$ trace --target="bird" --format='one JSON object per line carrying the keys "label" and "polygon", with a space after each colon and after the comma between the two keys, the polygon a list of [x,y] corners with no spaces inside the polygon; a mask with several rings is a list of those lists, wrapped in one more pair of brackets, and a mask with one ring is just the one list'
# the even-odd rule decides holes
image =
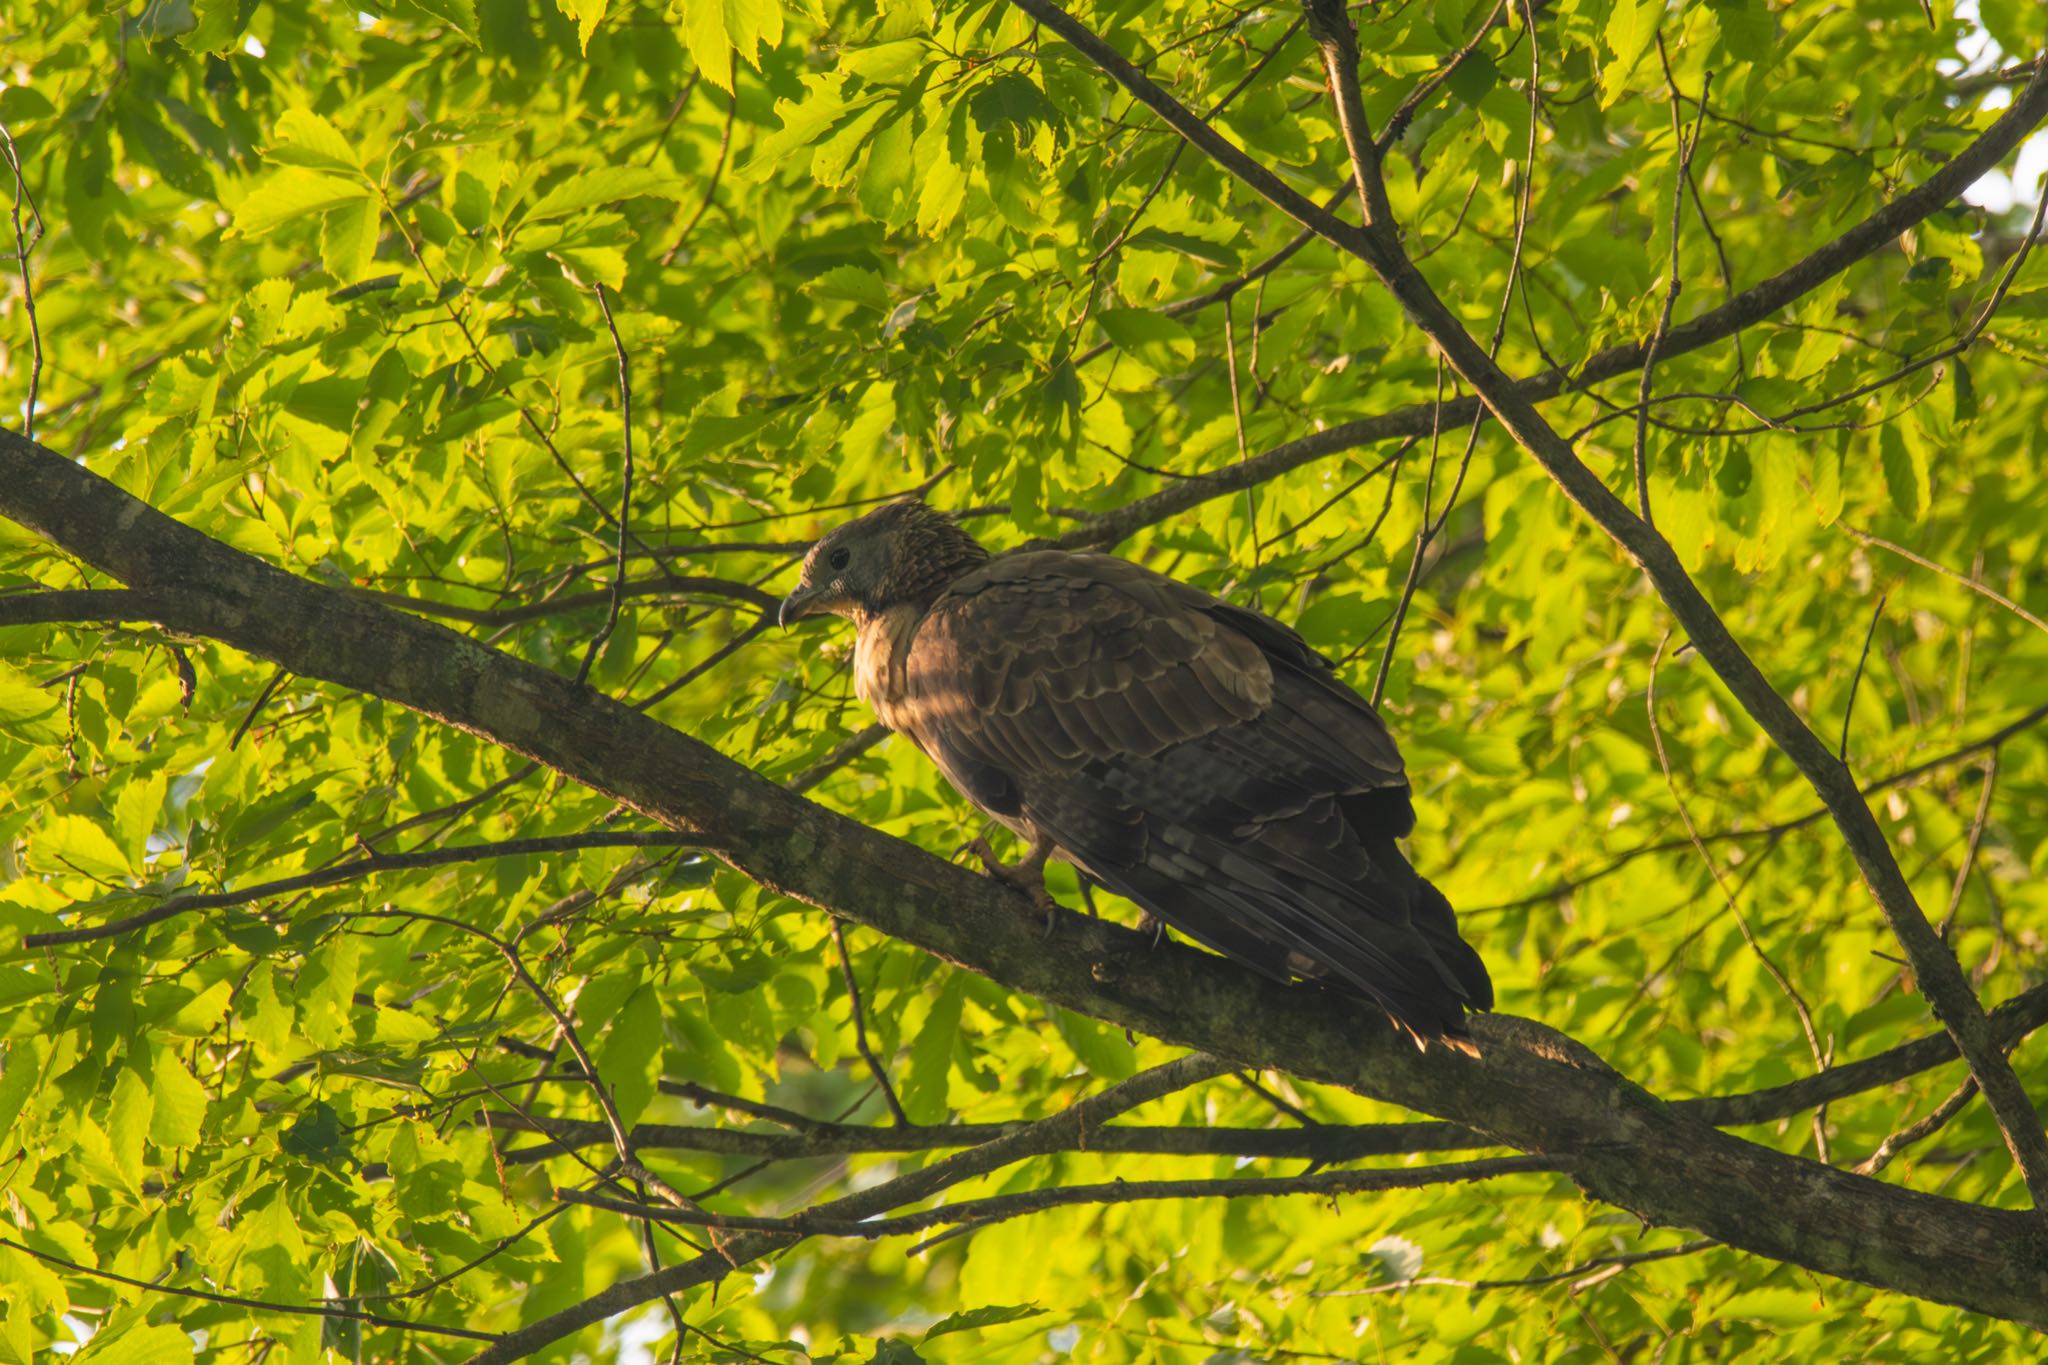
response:
{"label": "bird", "polygon": [[1028,856],[1005,868],[980,844],[988,869],[1050,909],[1043,869],[1053,856],[1165,924],[1269,980],[1310,980],[1375,1005],[1412,1043],[1477,1056],[1466,1013],[1493,1007],[1492,981],[1480,956],[1460,935],[1451,903],[1410,865],[1399,845],[1416,821],[1403,761],[1381,716],[1289,625],[1115,555],[1035,548],[994,556],[951,518],[916,499],[892,501],[832,529],[808,550],[797,585],[779,605],[781,626],[825,612],[854,622],[853,685],[887,728],[913,742],[967,800],[1028,845]]}

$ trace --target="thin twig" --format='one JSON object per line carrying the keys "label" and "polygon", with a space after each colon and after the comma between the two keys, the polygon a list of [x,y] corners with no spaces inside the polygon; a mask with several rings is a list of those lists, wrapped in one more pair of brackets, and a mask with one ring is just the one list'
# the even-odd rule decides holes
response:
{"label": "thin twig", "polygon": [[1837,759],[1846,765],[1848,761],[1848,748],[1855,700],[1888,595],[1881,594],[1871,617],[1844,705],[1842,728],[1837,751]]}
{"label": "thin twig", "polygon": [[[665,268],[671,265],[688,241],[714,201],[717,190],[728,163],[737,108],[736,89],[728,95],[728,106],[714,166],[699,203],[661,259],[661,265]],[[735,63],[730,75],[736,87],[738,70]]]}
{"label": "thin twig", "polygon": [[668,831],[622,831],[528,838],[368,856],[291,877],[222,892],[173,896],[147,911],[98,925],[26,935],[22,941],[27,948],[52,947],[122,936],[190,911],[223,908],[333,885],[380,872],[436,867],[490,858],[611,847],[674,847],[701,844],[701,838]]}
{"label": "thin twig", "polygon": [[1654,38],[1670,94],[1670,117],[1678,164],[1672,195],[1668,277],[1658,321],[1646,346],[1638,388],[1638,403],[1633,448],[1633,461],[1639,513],[1644,522],[1653,524],[1648,479],[1647,436],[1656,357],[1669,331],[1682,284],[1680,272],[1681,229],[1685,187],[1690,178],[1692,161],[1703,129],[1707,95],[1713,72],[1704,73],[1699,101],[1700,110],[1689,142],[1682,123],[1679,93],[1661,31]]}
{"label": "thin twig", "polygon": [[1871,1154],[1852,1168],[1859,1175],[1873,1175],[1882,1170],[1904,1149],[1926,1139],[1953,1120],[1979,1091],[1975,1077],[1966,1077],[1956,1089],[1939,1105],[1922,1119],[1886,1136]]}
{"label": "thin twig", "polygon": [[870,1046],[864,1019],[864,1011],[855,972],[845,938],[843,920],[833,917],[832,930],[849,999],[857,1050],[866,1063],[896,1123],[905,1127],[913,1126],[899,1100],[885,1068]]}
{"label": "thin twig", "polygon": [[615,571],[608,598],[608,611],[604,623],[587,646],[576,676],[579,685],[586,680],[602,646],[610,638],[620,618],[627,575],[627,560],[634,474],[632,396],[628,355],[616,325],[603,281],[593,283],[593,291],[612,341],[617,363],[621,408],[622,457],[622,485],[618,515]]}
{"label": "thin twig", "polygon": [[60,1269],[152,1293],[198,1300],[265,1313],[344,1320],[437,1336],[495,1343],[502,1340],[501,1335],[476,1330],[384,1316],[346,1307],[284,1303],[168,1285],[122,1275],[108,1270],[87,1266],[0,1236],[0,1245]]}
{"label": "thin twig", "polygon": [[[24,434],[34,440],[41,379],[44,366],[44,353],[30,266],[30,254],[44,236],[44,226],[28,189],[16,146],[8,130],[0,124],[0,144],[13,177],[12,219],[16,245],[15,257],[22,289],[32,352],[29,387],[24,410]],[[25,232],[23,211],[25,200],[35,227],[32,237]]]}
{"label": "thin twig", "polygon": [[228,743],[227,748],[232,752],[248,731],[254,720],[289,674],[287,669],[280,666],[273,673],[271,677],[247,711]]}
{"label": "thin twig", "polygon": [[1417,1287],[1448,1287],[1476,1291],[1532,1287],[1571,1281],[1575,1290],[1582,1289],[1633,1266],[1697,1253],[1723,1245],[1714,1239],[1699,1239],[1670,1247],[1593,1259],[1559,1272],[1510,1279],[1468,1280],[1435,1276],[1420,1276],[1352,1290],[1325,1291],[1315,1297],[1356,1297],[1398,1292]]}
{"label": "thin twig", "polygon": [[1879,548],[1949,578],[1972,592],[2001,607],[2037,629],[2048,632],[2048,622],[1977,578],[1960,572],[1893,542],[1863,530],[1845,521],[1838,521],[1837,525],[1860,542]]}
{"label": "thin twig", "polygon": [[1498,1178],[1509,1175],[1565,1171],[1573,1164],[1569,1156],[1538,1154],[1382,1170],[1339,1170],[1297,1176],[1112,1182],[1053,1187],[955,1202],[894,1217],[853,1220],[821,1218],[806,1212],[784,1218],[739,1216],[631,1205],[599,1195],[558,1190],[558,1197],[628,1215],[725,1230],[868,1239],[905,1235],[944,1225],[969,1224],[979,1227],[1050,1209],[1080,1205],[1101,1206],[1167,1200],[1373,1193]]}
{"label": "thin twig", "polygon": [[[1829,1062],[1809,1009],[1800,992],[1760,942],[1694,824],[1672,768],[1662,736],[1656,703],[1657,677],[1670,636],[1668,629],[1660,640],[1651,663],[1646,692],[1646,709],[1653,746],[1669,791],[1689,838],[1734,918],[1744,939],[1795,1009],[1808,1045],[1817,1073],[1826,1071]],[[1814,1128],[1817,1151],[1821,1162],[1829,1161],[1823,1120],[1819,1115],[1825,1110],[1817,1111]]]}
{"label": "thin twig", "polygon": [[1978,800],[1968,834],[1965,850],[1952,885],[1948,905],[1937,932],[1944,942],[1948,941],[1954,928],[1968,881],[1977,860],[1983,837],[1987,827],[1999,769],[1999,751],[1995,748],[1988,754]]}

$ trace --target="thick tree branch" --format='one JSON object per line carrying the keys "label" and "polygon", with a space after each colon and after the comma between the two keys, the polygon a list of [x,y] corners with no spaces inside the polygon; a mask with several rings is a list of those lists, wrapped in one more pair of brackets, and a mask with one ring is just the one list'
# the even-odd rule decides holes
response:
{"label": "thick tree branch", "polygon": [[[1080,23],[1048,0],[1012,0],[1013,4],[1059,33],[1187,139],[1276,207],[1368,264],[1410,318],[1522,447],[1534,456],[1561,489],[1641,567],[1699,651],[1750,715],[1797,766],[1827,807],[1936,1014],[1971,1066],[2037,1206],[2048,1206],[2048,1136],[2010,1065],[1993,1044],[1987,1020],[1956,960],[1935,934],[1844,763],[1833,755],[1764,676],[1698,589],[1665,538],[1617,498],[1449,310],[1406,255],[1390,217],[1358,83],[1356,33],[1342,0],[1304,0],[1360,195],[1364,226],[1357,229],[1323,212],[1206,125]],[[2033,80],[1999,123],[2038,119],[2048,108],[2048,54],[2043,54]],[[1665,347],[1684,329],[1671,329]]]}
{"label": "thick tree branch", "polygon": [[226,907],[336,885],[376,873],[438,867],[493,858],[615,847],[677,847],[696,842],[687,836],[668,831],[623,831],[528,838],[367,856],[288,878],[220,892],[172,895],[146,911],[114,920],[24,936],[24,947],[38,949],[123,936],[187,912]]}
{"label": "thick tree branch", "polygon": [[[395,701],[528,756],[691,835],[764,886],[877,929],[1026,994],[1246,1066],[1284,1069],[1457,1123],[1522,1152],[1574,1156],[1573,1179],[1589,1194],[1657,1222],[1692,1228],[1744,1250],[1906,1293],[2031,1322],[2048,1321],[2048,1232],[2032,1214],[1974,1206],[1885,1185],[1729,1137],[1647,1094],[1574,1042],[1534,1022],[1493,1014],[1473,1019],[1484,1060],[1414,1051],[1371,1011],[1313,986],[1262,983],[1219,958],[1073,915],[1046,941],[1010,891],[933,855],[819,807],[625,705],[447,629],[285,573],[177,523],[61,455],[0,431],[0,512],[116,580],[163,594],[163,625],[224,642],[310,677]],[[602,1294],[567,1332],[616,1311]]]}
{"label": "thick tree branch", "polygon": [[[1901,234],[1954,201],[1969,186],[2013,152],[2048,115],[2048,84],[2035,65],[2033,76],[2002,115],[1937,171],[1797,262],[1685,322],[1670,327],[1655,350],[1661,363],[1727,339],[1774,315],[1835,276],[1893,243]],[[1452,428],[1486,412],[1477,396],[1463,396],[1444,404],[1439,418],[1433,404],[1423,403],[1332,425],[1225,468],[1193,477],[1097,517],[1054,542],[1070,548],[1109,545],[1182,511],[1333,455],[1387,441],[1428,435],[1435,421]],[[1641,370],[1649,356],[1648,340],[1608,347],[1570,368],[1556,368],[1512,382],[1512,393],[1532,404]],[[1092,60],[1121,60],[1102,39],[1063,15],[1076,34],[1068,39]],[[1171,96],[1153,86],[1158,98],[1171,103]]]}
{"label": "thick tree branch", "polygon": [[1297,1176],[1111,1182],[1051,1187],[950,1203],[888,1218],[852,1219],[819,1217],[812,1209],[784,1218],[731,1216],[701,1211],[684,1211],[562,1190],[557,1196],[630,1216],[716,1229],[872,1239],[924,1231],[937,1226],[992,1223],[1053,1208],[1199,1198],[1235,1198],[1370,1193],[1490,1179],[1506,1175],[1564,1170],[1568,1159],[1522,1156],[1391,1169],[1329,1171]]}
{"label": "thick tree branch", "polygon": [[[1271,1128],[1110,1125],[1093,1130],[1073,1150],[1098,1154],[1218,1156],[1300,1160],[1329,1164],[1370,1157],[1490,1147],[1500,1144],[1456,1123],[1411,1123]],[[1032,1120],[904,1127],[835,1123],[777,1111],[763,1116],[797,1131],[771,1132],[687,1124],[645,1124],[632,1129],[634,1146],[643,1150],[674,1149],[777,1160],[941,1150],[978,1145],[1022,1131]],[[1868,1057],[1767,1089],[1672,1102],[1673,1112],[1718,1127],[1771,1123],[1926,1072],[1957,1058],[1952,1037],[1938,1031]],[[567,1146],[603,1145],[611,1140],[605,1125],[593,1120],[548,1119],[544,1125],[523,1115],[493,1112],[487,1120],[493,1130],[540,1133],[551,1141],[505,1152],[506,1165],[526,1164],[561,1154]],[[2003,1002],[1990,1016],[2001,1047],[2009,1047],[2048,1023],[2048,983]],[[724,1097],[699,1103],[743,1103]]]}
{"label": "thick tree branch", "polygon": [[[1996,1047],[1987,1019],[1957,960],[1935,933],[1843,760],[1832,753],[1763,674],[1692,580],[1668,542],[1644,516],[1630,510],[1587,465],[1454,316],[1403,252],[1397,233],[1383,216],[1376,220],[1370,190],[1361,193],[1368,223],[1361,255],[1408,314],[1499,420],[1570,498],[1640,566],[1699,651],[1747,712],[1797,767],[1826,805],[1892,931],[1904,949],[1925,997],[1971,1067],[2037,1207],[2048,1207],[2048,1135],[2008,1061]],[[1359,185],[1368,187],[1378,182],[1378,153],[1366,135],[1351,24],[1341,0],[1306,0]],[[2043,56],[2032,92],[2048,98],[2048,55]]]}
{"label": "thick tree branch", "polygon": [[[867,1219],[1026,1158],[1058,1149],[1114,1116],[1229,1070],[1218,1058],[1194,1054],[1141,1073],[1005,1139],[955,1155],[877,1185],[816,1206],[808,1212],[817,1220],[833,1222]],[[633,1280],[617,1282],[601,1293],[499,1338],[497,1344],[473,1357],[469,1365],[505,1365],[567,1335],[657,1297],[714,1282],[751,1261],[800,1241],[804,1233],[742,1232],[721,1243],[716,1251]]]}

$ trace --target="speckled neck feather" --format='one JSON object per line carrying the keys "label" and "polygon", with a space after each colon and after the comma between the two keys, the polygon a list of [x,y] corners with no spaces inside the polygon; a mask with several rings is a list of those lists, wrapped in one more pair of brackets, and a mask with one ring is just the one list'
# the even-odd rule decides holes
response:
{"label": "speckled neck feather", "polygon": [[882,608],[902,604],[928,605],[955,579],[988,561],[989,552],[946,516],[918,502],[902,502],[880,510],[873,516],[895,523],[887,529],[892,547],[888,574],[878,586],[875,606]]}

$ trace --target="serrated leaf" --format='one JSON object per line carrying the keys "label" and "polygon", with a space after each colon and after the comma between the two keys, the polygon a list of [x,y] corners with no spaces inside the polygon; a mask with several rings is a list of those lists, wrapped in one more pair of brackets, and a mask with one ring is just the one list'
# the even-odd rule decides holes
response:
{"label": "serrated leaf", "polygon": [[931,1326],[924,1334],[923,1341],[928,1343],[936,1338],[958,1332],[976,1330],[1020,1321],[1044,1315],[1048,1311],[1034,1305],[1012,1306],[992,1305],[954,1312]]}
{"label": "serrated leaf", "polygon": [[66,815],[53,817],[31,835],[27,862],[32,870],[55,873],[81,873],[98,881],[124,883],[136,869],[119,845],[102,827],[85,817]]}
{"label": "serrated leaf", "polygon": [[266,155],[270,160],[347,177],[361,174],[361,164],[356,150],[329,120],[307,109],[291,109],[280,116],[274,130],[275,143]]}
{"label": "serrated leaf", "polygon": [[411,6],[426,15],[445,21],[474,46],[478,41],[479,35],[477,17],[473,0],[404,0]]}
{"label": "serrated leaf", "polygon": [[912,1046],[909,1067],[899,1096],[905,1110],[914,1123],[935,1123],[945,1118],[953,1049],[957,1038],[965,993],[965,977],[953,971],[940,992]]}
{"label": "serrated leaf", "polygon": [[1126,243],[1127,247],[1168,251],[1183,255],[1219,270],[1236,271],[1241,268],[1242,258],[1234,249],[1188,234],[1155,227],[1147,227],[1132,235]]}
{"label": "serrated leaf", "polygon": [[199,1140],[209,1100],[208,1094],[177,1057],[167,1050],[160,1050],[155,1057],[151,1077],[152,1110],[149,1130],[152,1142],[164,1147],[183,1147],[192,1145]]}
{"label": "serrated leaf", "polygon": [[727,24],[725,0],[684,0],[682,25],[685,44],[693,64],[706,78],[730,95],[733,91],[733,43]]}
{"label": "serrated leaf", "polygon": [[1193,357],[1193,341],[1186,328],[1176,320],[1146,309],[1121,308],[1104,310],[1097,315],[1097,321],[1105,334],[1120,348],[1133,354],[1156,370],[1166,372]]}
{"label": "serrated leaf", "polygon": [[842,265],[825,272],[804,286],[805,291],[816,297],[854,302],[881,312],[887,312],[891,306],[891,299],[885,283],[873,271],[851,265]]}
{"label": "serrated leaf", "polygon": [[32,745],[62,743],[67,733],[62,714],[61,692],[55,694],[37,685],[31,678],[8,664],[0,663],[0,729]]}
{"label": "serrated leaf", "polygon": [[1879,441],[1882,470],[1892,503],[1901,516],[1909,520],[1918,520],[1922,506],[1922,483],[1902,433],[1896,423],[1888,423],[1880,429]]}
{"label": "serrated leaf", "polygon": [[371,267],[381,228],[381,208],[375,200],[366,197],[328,212],[323,219],[321,241],[322,265],[337,282],[345,284],[362,278]]}
{"label": "serrated leaf", "polygon": [[643,984],[626,999],[607,1029],[595,1058],[601,1079],[608,1085],[621,1119],[629,1125],[639,1118],[656,1092],[664,1044],[663,1016],[659,996],[652,984]]}
{"label": "serrated leaf", "polygon": [[147,843],[163,810],[168,784],[167,776],[160,770],[146,777],[124,783],[114,801],[114,821],[132,867],[139,869],[144,866],[147,855]]}
{"label": "serrated leaf", "polygon": [[1606,108],[1619,99],[1636,67],[1653,44],[1663,16],[1665,0],[1615,0],[1602,34],[1611,57],[1600,72],[1600,104]]}
{"label": "serrated leaf", "polygon": [[140,1190],[142,1177],[144,1146],[152,1124],[154,1100],[147,1085],[134,1068],[124,1068],[115,1084],[110,1100],[106,1130],[113,1165],[130,1190]]}
{"label": "serrated leaf", "polygon": [[607,12],[609,0],[556,0],[557,6],[562,14],[576,23],[579,43],[579,51],[587,56],[590,39]]}
{"label": "serrated leaf", "polygon": [[1136,1072],[1135,1048],[1122,1030],[1060,1007],[1052,1007],[1054,1025],[1061,1037],[1090,1073],[1104,1080],[1115,1082],[1127,1079]]}
{"label": "serrated leaf", "polygon": [[246,237],[260,236],[299,219],[325,213],[369,198],[369,190],[359,183],[299,167],[290,167],[269,176],[234,207],[233,233]]}
{"label": "serrated leaf", "polygon": [[361,945],[350,935],[336,935],[307,954],[297,982],[298,1029],[323,1050],[337,1048],[352,1039],[350,1015],[361,955]]}
{"label": "serrated leaf", "polygon": [[523,215],[523,220],[530,223],[556,218],[640,196],[655,196],[676,200],[686,197],[689,187],[677,177],[648,167],[602,167],[573,175],[550,190]]}
{"label": "serrated leaf", "polygon": [[337,1111],[325,1101],[315,1100],[280,1134],[279,1145],[288,1156],[314,1164],[333,1164],[349,1153],[347,1134]]}

